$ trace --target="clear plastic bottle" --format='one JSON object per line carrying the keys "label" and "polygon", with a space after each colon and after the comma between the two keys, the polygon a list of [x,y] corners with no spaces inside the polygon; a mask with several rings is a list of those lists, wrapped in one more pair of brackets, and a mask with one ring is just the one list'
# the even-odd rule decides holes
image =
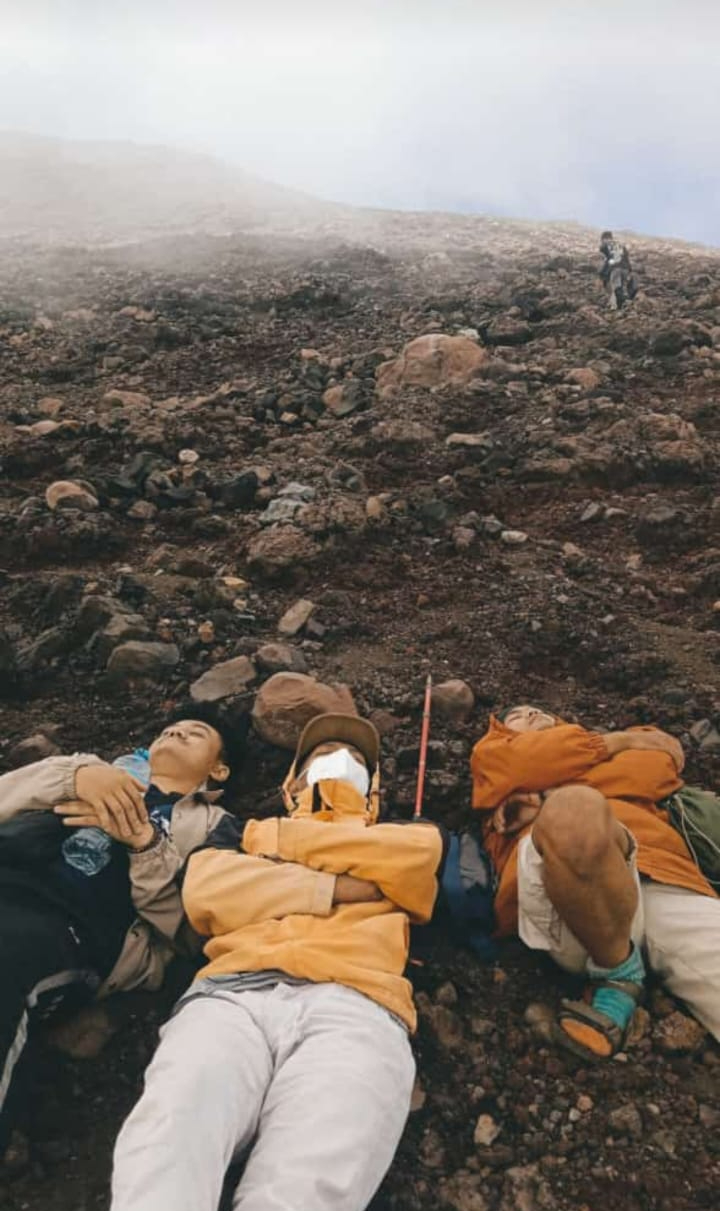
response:
{"label": "clear plastic bottle", "polygon": [[149,751],[145,748],[137,748],[133,752],[121,755],[112,762],[114,766],[127,771],[146,787],[149,785],[150,779]]}
{"label": "clear plastic bottle", "polygon": [[[96,827],[85,827],[77,830],[63,843],[62,850],[64,860],[72,867],[87,876],[94,876],[104,869],[111,860],[112,846],[112,838],[101,829]],[[113,765],[127,771],[146,787],[150,778],[149,753],[147,749],[139,748],[130,753],[122,755],[114,761]]]}

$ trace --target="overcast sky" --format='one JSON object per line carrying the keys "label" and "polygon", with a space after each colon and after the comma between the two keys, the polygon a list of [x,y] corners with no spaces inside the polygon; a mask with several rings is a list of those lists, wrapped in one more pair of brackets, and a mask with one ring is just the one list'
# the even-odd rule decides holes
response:
{"label": "overcast sky", "polygon": [[0,127],[58,136],[159,142],[216,154],[264,177],[336,200],[390,207],[448,209],[537,218],[573,218],[585,223],[720,243],[720,0],[360,0],[74,0],[0,0]]}

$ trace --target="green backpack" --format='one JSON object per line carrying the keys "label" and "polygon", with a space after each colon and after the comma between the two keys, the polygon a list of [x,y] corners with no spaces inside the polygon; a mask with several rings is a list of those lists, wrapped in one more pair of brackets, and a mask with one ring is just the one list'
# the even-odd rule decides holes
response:
{"label": "green backpack", "polygon": [[683,838],[695,862],[716,891],[720,892],[720,795],[698,788],[686,786],[659,804],[668,811],[671,823]]}

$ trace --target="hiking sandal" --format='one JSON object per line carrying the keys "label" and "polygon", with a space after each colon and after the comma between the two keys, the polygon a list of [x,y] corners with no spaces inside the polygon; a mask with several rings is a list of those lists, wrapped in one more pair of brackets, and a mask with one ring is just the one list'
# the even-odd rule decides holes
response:
{"label": "hiking sandal", "polygon": [[[562,1046],[584,1059],[598,1061],[611,1058],[621,1050],[632,1022],[632,1014],[625,1028],[621,1028],[612,1018],[593,1007],[587,1000],[564,1000],[554,1031],[554,1038]],[[616,980],[597,980],[590,985],[593,992],[600,988],[616,988],[632,998],[636,1005],[641,1001],[644,986],[635,982]]]}

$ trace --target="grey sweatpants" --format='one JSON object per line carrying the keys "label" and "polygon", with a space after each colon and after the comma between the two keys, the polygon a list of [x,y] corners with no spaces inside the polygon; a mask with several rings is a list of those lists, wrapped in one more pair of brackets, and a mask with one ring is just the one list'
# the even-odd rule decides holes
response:
{"label": "grey sweatpants", "polygon": [[146,1074],[145,1092],[122,1129],[115,1151],[112,1211],[217,1211],[224,1175],[232,1159],[250,1151],[233,1203],[234,1211],[364,1211],[392,1161],[408,1115],[415,1068],[406,1030],[386,1010],[357,992],[336,984],[279,985],[259,991],[229,991],[188,1001],[163,1029],[160,1046]]}

